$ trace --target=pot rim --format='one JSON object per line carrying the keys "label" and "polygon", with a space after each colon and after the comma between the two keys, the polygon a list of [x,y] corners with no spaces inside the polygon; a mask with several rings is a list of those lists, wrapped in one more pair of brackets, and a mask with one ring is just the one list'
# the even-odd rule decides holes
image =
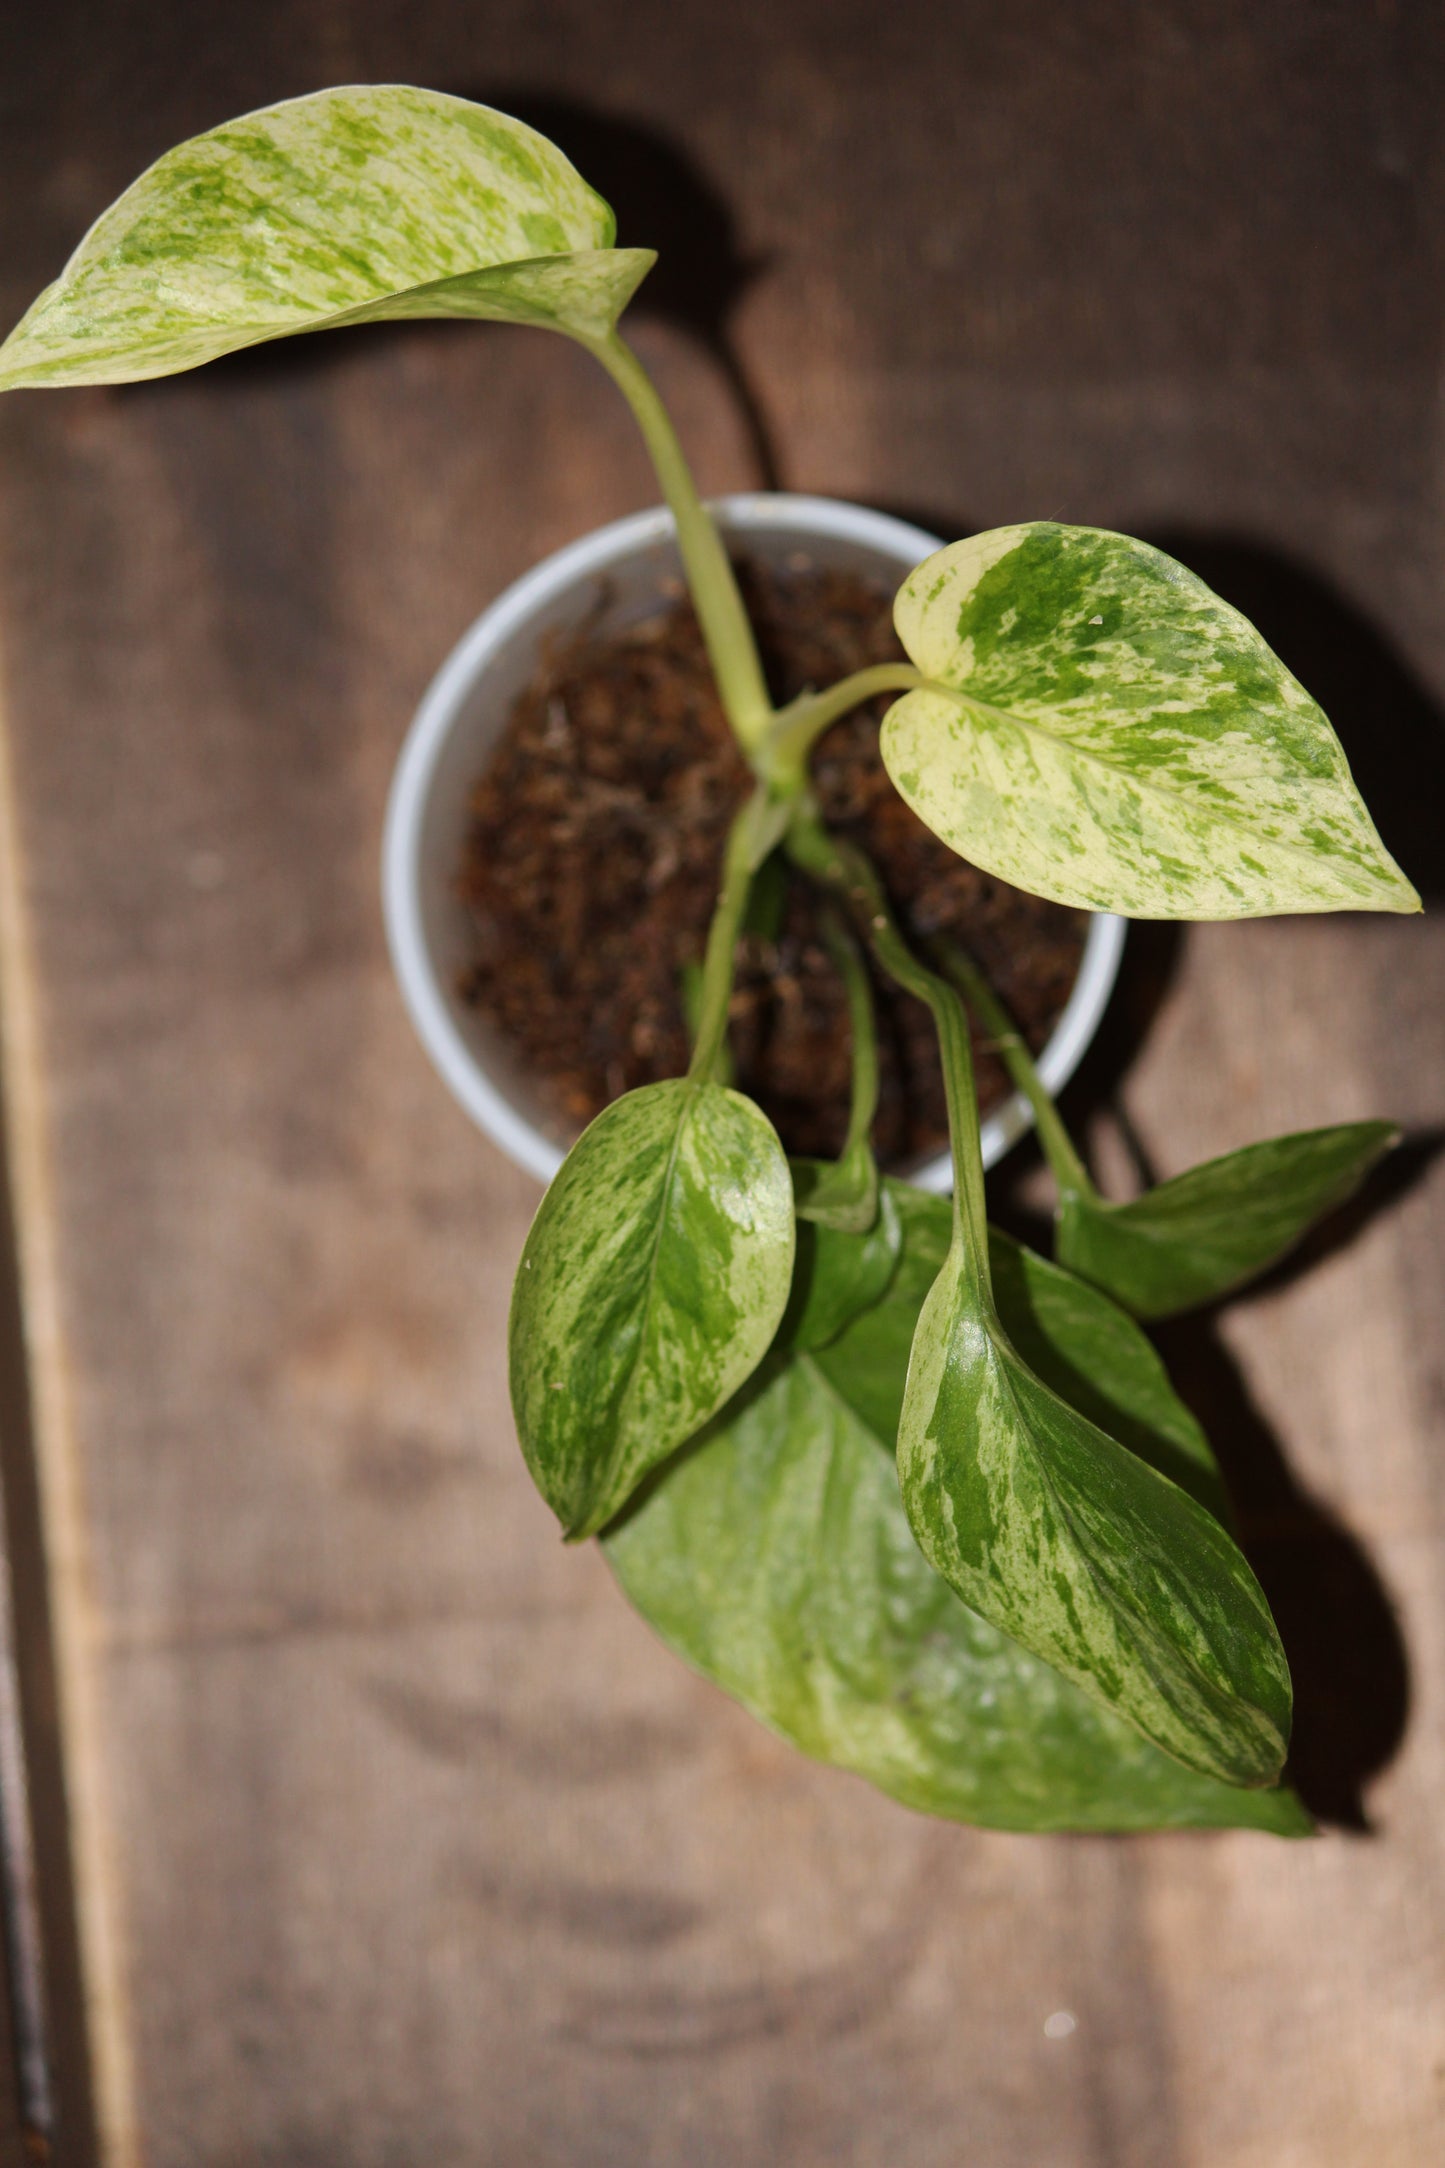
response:
{"label": "pot rim", "polygon": [[[412,1022],[436,1070],[464,1111],[519,1165],[547,1184],[566,1153],[522,1113],[457,1027],[427,939],[421,884],[423,826],[438,763],[473,688],[492,658],[541,610],[578,583],[595,580],[630,555],[665,542],[673,534],[673,515],[663,506],[618,518],[558,550],[515,581],[483,611],[442,663],[418,707],[399,756],[385,817],[382,856],[383,909],[390,956]],[[904,571],[945,545],[938,538],[909,522],[843,500],[778,492],[738,494],[711,500],[709,508],[732,534],[804,527],[820,538],[841,539],[897,556]],[[1069,1079],[1094,1035],[1117,976],[1127,921],[1113,913],[1093,913],[1070,997],[1037,1064],[1042,1081],[1053,1094]],[[990,1168],[1033,1127],[1032,1111],[1016,1091],[982,1122],[983,1165]],[[907,1176],[916,1187],[945,1195],[951,1187],[951,1164],[945,1150]]]}

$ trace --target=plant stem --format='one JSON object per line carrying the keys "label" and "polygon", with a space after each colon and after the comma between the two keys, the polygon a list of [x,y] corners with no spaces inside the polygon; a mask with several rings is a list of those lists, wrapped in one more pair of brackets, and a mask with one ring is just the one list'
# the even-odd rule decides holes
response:
{"label": "plant stem", "polygon": [[[681,975],[681,993],[684,1015],[689,1034],[695,1042],[702,1016],[703,970],[701,962],[690,962],[684,965]],[[725,1035],[707,1080],[730,1087],[734,1081],[734,1068]]]}
{"label": "plant stem", "polygon": [[882,966],[897,983],[929,1006],[938,1035],[947,1102],[954,1177],[954,1228],[977,1291],[992,1306],[979,1119],[968,1025],[962,1002],[952,987],[915,958],[897,925],[876,872],[861,850],[827,832],[810,803],[796,806],[787,833],[787,850],[797,865],[844,900]]}
{"label": "plant stem", "polygon": [[734,973],[735,951],[755,874],[785,832],[789,811],[764,785],[759,785],[734,819],[725,845],[721,889],[709,931],[701,975],[697,1034],[688,1073],[689,1082],[712,1082],[725,1034]]}
{"label": "plant stem", "polygon": [[805,693],[776,714],[761,752],[761,767],[775,787],[785,794],[801,792],[805,781],[807,757],[819,736],[837,719],[865,701],[884,691],[915,689],[927,682],[920,671],[909,663],[876,664],[856,672],[823,691]]}
{"label": "plant stem", "polygon": [[1040,1140],[1061,1195],[1091,1197],[1098,1194],[1052,1098],[1041,1079],[1025,1041],[996,992],[970,956],[956,943],[940,939],[930,945],[943,970],[957,987],[987,1033],[1017,1089],[1023,1093],[1033,1112]]}
{"label": "plant stem", "polygon": [[743,750],[752,756],[765,740],[774,713],[752,630],[722,538],[698,492],[670,418],[642,363],[615,329],[604,338],[582,341],[608,371],[630,405],[646,444],[676,527],[678,547],[724,709]]}
{"label": "plant stem", "polygon": [[852,1081],[849,1123],[840,1161],[868,1144],[877,1107],[879,1077],[876,1028],[871,987],[862,955],[840,915],[827,909],[821,919],[822,940],[843,980],[848,1004],[852,1051]]}

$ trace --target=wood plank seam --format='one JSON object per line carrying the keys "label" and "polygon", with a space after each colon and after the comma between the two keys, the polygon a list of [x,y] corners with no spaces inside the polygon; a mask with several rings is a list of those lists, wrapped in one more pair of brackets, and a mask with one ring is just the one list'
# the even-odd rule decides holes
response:
{"label": "wood plank seam", "polygon": [[102,2168],[141,2168],[119,1898],[120,1878],[113,1851],[97,1693],[98,1607],[85,1530],[83,1481],[64,1342],[48,1127],[43,1103],[38,1016],[25,914],[25,888],[8,724],[0,701],[0,1117],[9,1172],[31,1399],[33,1433],[69,1813],[68,1831],[85,2004],[84,2017]]}

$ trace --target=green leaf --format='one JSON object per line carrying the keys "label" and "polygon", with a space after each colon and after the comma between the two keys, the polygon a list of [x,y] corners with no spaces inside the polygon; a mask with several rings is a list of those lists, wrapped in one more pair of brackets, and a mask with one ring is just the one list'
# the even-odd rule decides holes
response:
{"label": "green leaf", "polygon": [[[707,1433],[686,1449],[603,1540],[628,1598],[678,1652],[803,1751],[860,1775],[913,1808],[970,1823],[1012,1830],[1132,1830],[1166,1826],[1251,1826],[1293,1836],[1307,1833],[1310,1821],[1289,1791],[1236,1789],[1186,1769],[965,1606],[925,1562],[910,1533],[892,1461],[891,1431],[872,1426],[859,1409],[898,1407],[921,1294],[939,1261],[928,1254],[940,1211],[947,1249],[948,1206],[888,1184],[906,1231],[901,1269],[885,1297],[822,1356],[773,1356]],[[1098,1372],[1093,1386],[1147,1425],[1157,1397],[1151,1377],[1141,1393],[1132,1342],[1148,1349],[1137,1329],[1121,1318],[1122,1336],[1104,1335],[1108,1358],[1123,1357],[1118,1374]],[[1033,1292],[1026,1314],[1012,1311],[1016,1278],[1065,1283],[1067,1276],[1005,1243],[995,1258],[1022,1258],[1019,1276],[999,1271],[1000,1301],[1011,1330],[1036,1330]],[[1061,1376],[1076,1376],[1081,1318],[1113,1308],[1087,1288],[1057,1353]]]}
{"label": "green leaf", "polygon": [[873,1227],[879,1212],[880,1183],[877,1165],[868,1137],[862,1135],[848,1144],[838,1162],[801,1158],[790,1161],[794,1183],[797,1216],[846,1233],[865,1234]]}
{"label": "green leaf", "polygon": [[1066,1401],[1032,1370],[982,1298],[961,1246],[954,1244],[923,1304],[914,1340],[898,1434],[899,1477],[909,1518],[923,1553],[966,1602],[1188,1766],[1238,1785],[1269,1783],[1284,1763],[1291,1699],[1287,1665],[1264,1595],[1242,1555],[1210,1511]]}
{"label": "green leaf", "polygon": [[[894,1274],[901,1248],[901,1226],[893,1195],[885,1191],[875,1199],[875,1224],[864,1234],[854,1233],[825,1220],[805,1221],[799,1226],[792,1292],[779,1335],[779,1345],[800,1351],[823,1347],[884,1294]],[[798,1162],[792,1162],[796,1182]]]}
{"label": "green leaf", "polygon": [[1155,918],[1221,919],[1277,912],[1353,909],[1418,910],[1420,900],[1381,844],[1326,717],[1247,621],[1181,565],[1141,542],[1105,531],[1038,523],[989,532],[939,551],[907,578],[895,604],[896,627],[911,659],[936,686],[907,693],[885,716],[881,750],[890,775],[912,809],[955,850],[998,877],[1064,904]]}
{"label": "green leaf", "polygon": [[511,1397],[523,1451],[538,1487],[574,1540],[594,1533],[613,1517],[645,1475],[711,1418],[755,1368],[775,1334],[788,1298],[794,1251],[792,1191],[785,1157],[770,1123],[749,1100],[721,1086],[677,1080],[642,1087],[613,1103],[584,1131],[549,1188],[529,1234],[514,1289],[509,1329]]}
{"label": "green leaf", "polygon": [[655,258],[651,251],[615,251],[613,214],[553,145],[521,123],[468,101],[406,85],[330,89],[251,113],[182,144],[149,168],[90,229],[57,281],[45,290],[0,349],[0,388],[125,381],[168,375],[272,338],[353,323],[403,317],[481,317],[535,324],[593,338],[605,336]]}
{"label": "green leaf", "polygon": [[1061,1197],[1056,1226],[1056,1250],[1060,1263],[1105,1289],[1137,1316],[1155,1320],[1215,1300],[1276,1262],[1315,1222],[1350,1197],[1379,1159],[1399,1141],[1399,1131],[1390,1123],[1374,1121],[1335,1126],[1264,1141],[1204,1163],[1122,1205],[1070,1191]]}

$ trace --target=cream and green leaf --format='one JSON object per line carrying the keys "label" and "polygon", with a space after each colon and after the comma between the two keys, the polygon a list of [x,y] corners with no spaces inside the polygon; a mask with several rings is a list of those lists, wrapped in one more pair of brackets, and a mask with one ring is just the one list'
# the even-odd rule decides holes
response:
{"label": "cream and green leaf", "polygon": [[1399,1130],[1386,1121],[1345,1124],[1263,1141],[1201,1164],[1123,1204],[1111,1204],[1091,1190],[1062,1189],[1056,1219],[1055,1250],[1060,1263],[1106,1290],[1139,1318],[1160,1319],[1217,1299],[1263,1271],[1287,1253],[1318,1220],[1344,1202],[1399,1139]]}
{"label": "cream and green leaf", "polygon": [[881,750],[891,777],[913,810],[956,851],[1000,878],[1064,904],[1154,918],[1224,919],[1269,913],[1347,909],[1418,910],[1420,900],[1381,844],[1327,718],[1247,621],[1183,566],[1137,539],[1098,530],[1039,523],[996,530],[944,548],[907,578],[894,608],[899,637],[928,683],[897,701],[884,720]]}
{"label": "cream and green leaf", "polygon": [[612,1518],[645,1476],[714,1415],[756,1367],[774,1337],[788,1300],[794,1256],[793,1199],[787,1163],[771,1125],[751,1101],[719,1085],[680,1080],[646,1086],[614,1102],[584,1131],[546,1193],[523,1250],[508,1324],[511,1397],[523,1451],[536,1484],[573,1540],[593,1534]]}
{"label": "cream and green leaf", "polygon": [[1211,1511],[1052,1388],[1014,1343],[957,1231],[919,1314],[898,1430],[898,1470],[909,1521],[925,1556],[965,1602],[1190,1768],[1237,1785],[1267,1784],[1278,1777],[1290,1734],[1291,1693],[1288,1668],[1266,1600],[1244,1557]]}
{"label": "cream and green leaf", "polygon": [[605,338],[655,258],[649,250],[615,250],[613,213],[552,144],[519,121],[459,98],[401,84],[330,89],[242,116],[172,149],[147,170],[90,229],[56,282],[46,289],[0,348],[0,389],[137,380],[188,369],[232,351],[294,333],[389,318],[462,316],[536,324],[588,338]]}
{"label": "cream and green leaf", "polygon": [[[948,1244],[949,1207],[892,1183],[887,1186],[906,1235],[900,1268],[886,1294],[821,1354],[775,1353],[716,1422],[668,1468],[603,1540],[629,1600],[682,1656],[806,1753],[862,1776],[916,1810],[1012,1831],[1239,1826],[1301,1836],[1311,1824],[1289,1790],[1242,1790],[1185,1768],[962,1603],[919,1553],[899,1493],[891,1445],[919,1303]],[[1213,1461],[1141,1333],[1104,1298],[995,1234],[992,1261],[1003,1316],[1057,1388],[1110,1406],[1120,1427],[1173,1467],[1182,1436],[1206,1473]]]}

